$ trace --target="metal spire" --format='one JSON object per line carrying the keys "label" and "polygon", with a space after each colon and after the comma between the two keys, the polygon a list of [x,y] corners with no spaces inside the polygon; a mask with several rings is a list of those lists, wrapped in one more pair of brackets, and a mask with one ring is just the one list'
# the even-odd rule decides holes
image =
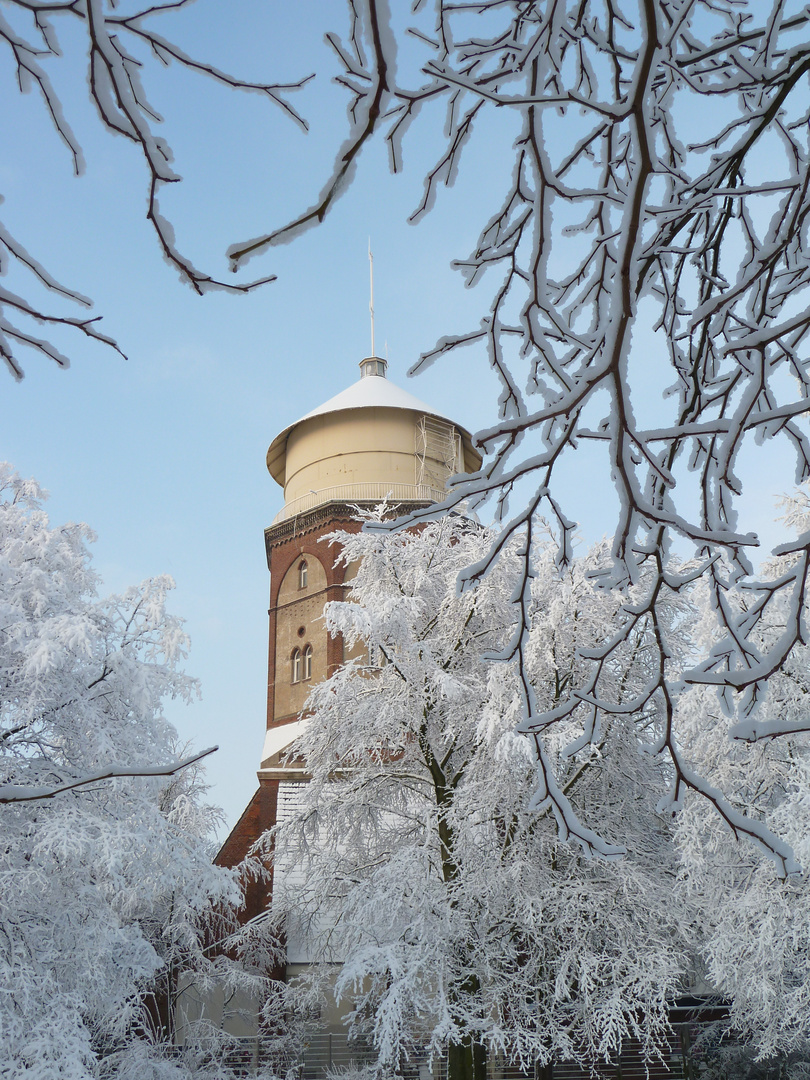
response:
{"label": "metal spire", "polygon": [[371,357],[376,357],[375,348],[374,315],[373,280],[373,257],[370,244],[370,237],[369,242],[368,252],[370,268],[370,301],[369,305],[371,333]]}

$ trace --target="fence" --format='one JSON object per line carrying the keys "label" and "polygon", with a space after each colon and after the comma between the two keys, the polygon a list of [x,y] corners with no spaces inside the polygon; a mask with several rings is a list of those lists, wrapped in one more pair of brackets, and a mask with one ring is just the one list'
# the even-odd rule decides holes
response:
{"label": "fence", "polygon": [[[260,1038],[240,1039],[226,1054],[225,1064],[244,1077],[254,1075],[261,1067],[276,1071],[280,1077],[291,1076],[298,1080],[323,1080],[332,1074],[372,1064],[376,1061],[376,1053],[368,1040],[360,1039],[349,1040],[344,1032],[316,1032],[307,1037],[297,1057],[283,1059],[270,1054]],[[676,1030],[672,1045],[662,1058],[645,1063],[640,1042],[631,1040],[625,1044],[616,1059],[584,1067],[570,1062],[554,1063],[552,1080],[692,1080],[693,1075],[682,1052],[680,1032]],[[417,1051],[401,1062],[395,1080],[446,1080],[446,1062],[441,1059],[430,1060],[426,1051]],[[498,1055],[489,1055],[487,1063],[487,1080],[535,1080],[535,1070],[525,1071]]]}

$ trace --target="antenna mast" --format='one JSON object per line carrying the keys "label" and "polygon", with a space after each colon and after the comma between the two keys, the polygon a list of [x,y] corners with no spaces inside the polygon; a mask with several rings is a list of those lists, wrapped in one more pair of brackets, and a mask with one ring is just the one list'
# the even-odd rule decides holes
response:
{"label": "antenna mast", "polygon": [[373,257],[370,245],[370,237],[368,252],[370,268],[370,301],[369,305],[371,334],[371,357],[376,356],[375,349],[374,318],[373,278]]}

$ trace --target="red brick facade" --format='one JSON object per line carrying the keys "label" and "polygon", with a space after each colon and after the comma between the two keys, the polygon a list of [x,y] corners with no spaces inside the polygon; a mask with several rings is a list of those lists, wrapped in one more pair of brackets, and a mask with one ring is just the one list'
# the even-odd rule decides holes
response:
{"label": "red brick facade", "polygon": [[[260,780],[258,789],[215,858],[215,863],[220,866],[232,868],[239,864],[268,827],[275,823],[277,810],[278,780]],[[244,921],[253,918],[266,909],[272,889],[272,879],[263,882],[251,881],[247,887],[245,896]]]}
{"label": "red brick facade", "polygon": [[[276,643],[278,627],[278,597],[282,582],[287,573],[303,555],[317,558],[326,571],[327,585],[323,603],[343,599],[345,567],[334,565],[338,552],[320,539],[336,530],[351,532],[359,531],[360,523],[352,519],[353,508],[341,503],[331,503],[269,528],[265,532],[268,568],[271,574],[268,639],[267,729],[278,726],[294,717],[275,717],[275,685],[277,676],[282,676],[276,670]],[[330,637],[327,641],[327,678],[333,673],[343,660],[342,641]]]}
{"label": "red brick facade", "polygon": [[[352,519],[353,509],[345,504],[333,503],[268,528],[265,534],[268,565],[271,574],[270,589],[267,698],[267,728],[279,727],[295,719],[297,715],[275,717],[276,665],[276,640],[278,628],[278,594],[284,577],[300,558],[308,555],[318,560],[325,569],[327,581],[323,602],[343,599],[345,567],[334,565],[337,552],[321,541],[321,537],[338,529],[345,531],[359,531],[360,524]],[[245,858],[262,835],[276,824],[279,781],[283,777],[263,775],[260,771],[258,789],[215,858],[216,865],[234,867]],[[264,882],[252,882],[248,887],[242,918],[247,921],[267,909],[272,890],[272,878]],[[326,675],[331,675],[343,660],[342,640],[327,637]]]}

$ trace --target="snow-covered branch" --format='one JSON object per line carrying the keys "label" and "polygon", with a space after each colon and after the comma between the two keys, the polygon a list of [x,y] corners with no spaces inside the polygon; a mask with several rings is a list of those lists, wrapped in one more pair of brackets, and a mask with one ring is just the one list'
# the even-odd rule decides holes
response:
{"label": "snow-covered branch", "polygon": [[50,786],[30,786],[10,784],[0,784],[0,804],[38,801],[52,798],[61,793],[115,778],[138,777],[164,777],[174,775],[218,750],[218,746],[214,746],[184,759],[176,763],[153,767],[131,768],[115,767]]}
{"label": "snow-covered branch", "polygon": [[[352,45],[351,54],[344,52],[335,36],[327,34],[327,39],[347,66],[351,81],[346,80],[354,95],[350,107],[351,131],[338,152],[333,170],[314,205],[288,224],[256,239],[233,245],[227,252],[234,272],[251,257],[271,246],[289,242],[311,227],[322,222],[336,200],[352,179],[360,151],[376,131],[390,95],[395,66],[395,48],[389,25],[388,0],[359,0],[350,4],[351,23],[350,38]],[[360,43],[365,34],[370,47],[370,63],[366,63]]]}

